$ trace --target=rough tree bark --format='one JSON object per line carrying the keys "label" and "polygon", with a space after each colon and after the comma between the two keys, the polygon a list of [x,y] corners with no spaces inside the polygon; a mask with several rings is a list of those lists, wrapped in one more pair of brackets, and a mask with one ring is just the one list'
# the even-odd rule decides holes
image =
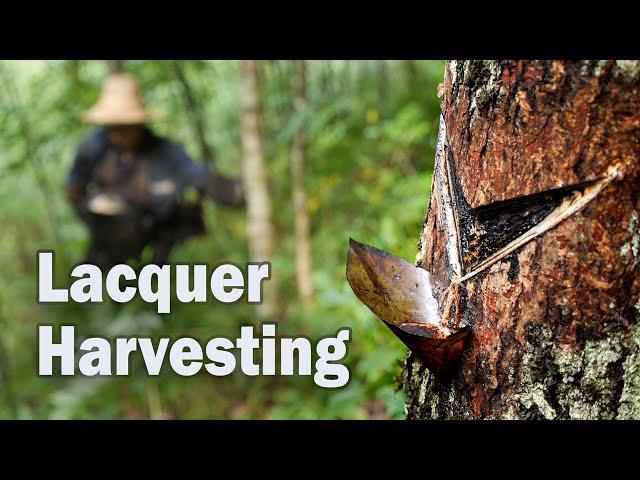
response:
{"label": "rough tree bark", "polygon": [[575,188],[598,177],[612,164],[620,164],[620,175],[581,210],[461,285],[460,323],[472,328],[458,367],[450,380],[437,380],[413,354],[406,359],[404,380],[408,418],[543,418],[554,419],[577,418],[606,419],[640,418],[640,190],[640,62],[634,61],[450,61],[439,93],[442,103],[442,123],[431,198],[419,246],[417,263],[433,274],[443,291],[453,275],[446,214],[444,186],[448,175],[459,240],[452,250],[458,253],[463,273],[537,221],[553,207],[566,186]]}
{"label": "rough tree bark", "polygon": [[[271,217],[271,202],[262,147],[260,128],[260,114],[258,90],[257,67],[256,62],[252,60],[245,60],[242,64],[242,89],[241,93],[242,111],[242,138],[243,160],[242,172],[248,219],[247,226],[250,254],[251,260],[257,262],[270,261],[273,253],[273,229]],[[264,283],[263,302],[257,309],[258,314],[261,318],[272,317],[276,312],[276,291],[273,280]]]}
{"label": "rough tree bark", "polygon": [[[296,270],[298,294],[302,303],[307,304],[312,302],[314,294],[314,288],[312,274],[311,239],[310,230],[310,221],[306,203],[305,175],[304,170],[305,134],[301,125],[294,135],[291,153],[292,199],[295,218],[296,246]],[[306,66],[304,60],[296,61],[298,70],[295,80],[295,89],[297,96],[294,102],[294,106],[297,114],[304,110],[306,103]]]}

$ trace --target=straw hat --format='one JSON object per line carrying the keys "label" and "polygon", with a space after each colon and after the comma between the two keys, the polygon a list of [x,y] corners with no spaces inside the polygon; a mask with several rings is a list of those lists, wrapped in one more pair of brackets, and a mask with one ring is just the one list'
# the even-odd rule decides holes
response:
{"label": "straw hat", "polygon": [[138,85],[134,78],[128,74],[111,74],[105,78],[99,98],[95,105],[81,116],[84,122],[102,125],[130,125],[141,124],[163,117],[158,113],[149,112],[144,105]]}

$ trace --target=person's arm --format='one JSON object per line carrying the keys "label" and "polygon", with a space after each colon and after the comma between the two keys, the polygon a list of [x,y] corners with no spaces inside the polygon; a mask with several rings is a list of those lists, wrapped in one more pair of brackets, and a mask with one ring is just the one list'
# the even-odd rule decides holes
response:
{"label": "person's arm", "polygon": [[230,207],[236,207],[236,208],[244,206],[245,201],[243,187],[241,180],[227,177],[214,172],[211,177],[206,187],[207,194],[214,199],[218,203]]}
{"label": "person's arm", "polygon": [[181,148],[178,154],[180,165],[180,169],[183,173],[185,182],[185,187],[192,186],[196,188],[201,194],[210,197],[219,204],[230,207],[240,207],[244,205],[244,193],[242,187],[242,182],[211,171],[207,166],[195,163]]}

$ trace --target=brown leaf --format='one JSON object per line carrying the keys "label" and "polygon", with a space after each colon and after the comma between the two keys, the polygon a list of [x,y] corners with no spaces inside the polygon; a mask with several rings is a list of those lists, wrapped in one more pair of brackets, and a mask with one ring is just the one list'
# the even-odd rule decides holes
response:
{"label": "brown leaf", "polygon": [[430,323],[437,326],[440,322],[437,299],[433,296],[431,277],[427,271],[377,248],[350,239],[350,243],[347,264],[347,279],[357,297],[380,319],[399,326],[404,323]]}
{"label": "brown leaf", "polygon": [[463,350],[468,331],[467,327],[454,331],[450,330],[440,318],[438,301],[434,295],[432,277],[427,271],[379,249],[350,239],[346,272],[347,279],[356,296],[379,318],[385,323],[400,340],[423,360],[430,370],[441,377],[450,372]]}

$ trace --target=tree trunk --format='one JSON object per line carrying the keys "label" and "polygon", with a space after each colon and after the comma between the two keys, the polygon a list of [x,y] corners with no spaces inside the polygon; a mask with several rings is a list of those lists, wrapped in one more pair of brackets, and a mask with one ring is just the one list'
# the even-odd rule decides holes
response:
{"label": "tree trunk", "polygon": [[[640,62],[486,61],[452,61],[447,64],[444,84],[439,88],[443,113],[430,203],[421,237],[418,264],[434,275],[441,296],[452,278],[468,273],[553,212],[569,195],[584,195],[600,184],[603,188],[580,209],[523,244],[476,275],[460,283],[459,326],[470,325],[470,335],[452,378],[441,380],[432,375],[415,355],[409,355],[405,367],[408,418],[486,418],[609,419],[640,418],[640,195]],[[609,179],[603,185],[593,181],[605,177]]]}
{"label": "tree trunk", "polygon": [[214,164],[214,153],[206,137],[206,129],[204,116],[182,66],[182,61],[172,61],[173,72],[177,80],[181,87],[184,103],[189,113],[190,122],[199,147],[203,162],[212,167]]}
{"label": "tree trunk", "polygon": [[[304,128],[302,124],[294,136],[291,154],[292,200],[295,218],[296,244],[296,269],[298,294],[302,304],[308,304],[312,302],[314,293],[312,274],[312,267],[310,225],[309,215],[307,210],[306,199],[304,164],[305,140]],[[304,59],[296,62],[298,67],[298,73],[296,79],[296,87],[297,97],[294,105],[296,113],[300,114],[306,106],[306,67]]]}
{"label": "tree trunk", "polygon": [[334,84],[333,66],[332,68],[333,61],[329,60],[319,63],[321,64],[315,68],[321,72],[319,73],[320,79],[319,83],[320,83],[321,92],[325,93],[332,93],[334,90]]}
{"label": "tree trunk", "polygon": [[409,86],[411,87],[417,84],[418,76],[419,78],[418,68],[415,60],[405,60],[404,63]]}
{"label": "tree trunk", "polygon": [[108,72],[110,74],[118,74],[123,73],[123,65],[124,61],[122,60],[106,60]]}
{"label": "tree trunk", "polygon": [[80,82],[80,72],[81,60],[67,60],[65,63],[66,71],[68,76],[68,80],[71,85],[74,86],[78,85]]}
{"label": "tree trunk", "polygon": [[389,91],[388,74],[388,68],[387,61],[383,60],[378,60],[376,63],[377,68],[376,75],[376,80],[377,92],[378,98],[381,103],[386,99]]}
{"label": "tree trunk", "polygon": [[[251,260],[257,262],[270,261],[273,253],[273,230],[271,216],[271,201],[268,186],[267,174],[263,154],[260,130],[260,113],[257,80],[257,66],[255,61],[245,60],[242,64],[242,90],[241,94],[242,110],[242,136],[243,162],[242,171],[248,218],[247,222],[249,247]],[[273,316],[276,311],[276,290],[272,279],[264,283],[263,303],[257,306],[258,315],[262,318]]]}

